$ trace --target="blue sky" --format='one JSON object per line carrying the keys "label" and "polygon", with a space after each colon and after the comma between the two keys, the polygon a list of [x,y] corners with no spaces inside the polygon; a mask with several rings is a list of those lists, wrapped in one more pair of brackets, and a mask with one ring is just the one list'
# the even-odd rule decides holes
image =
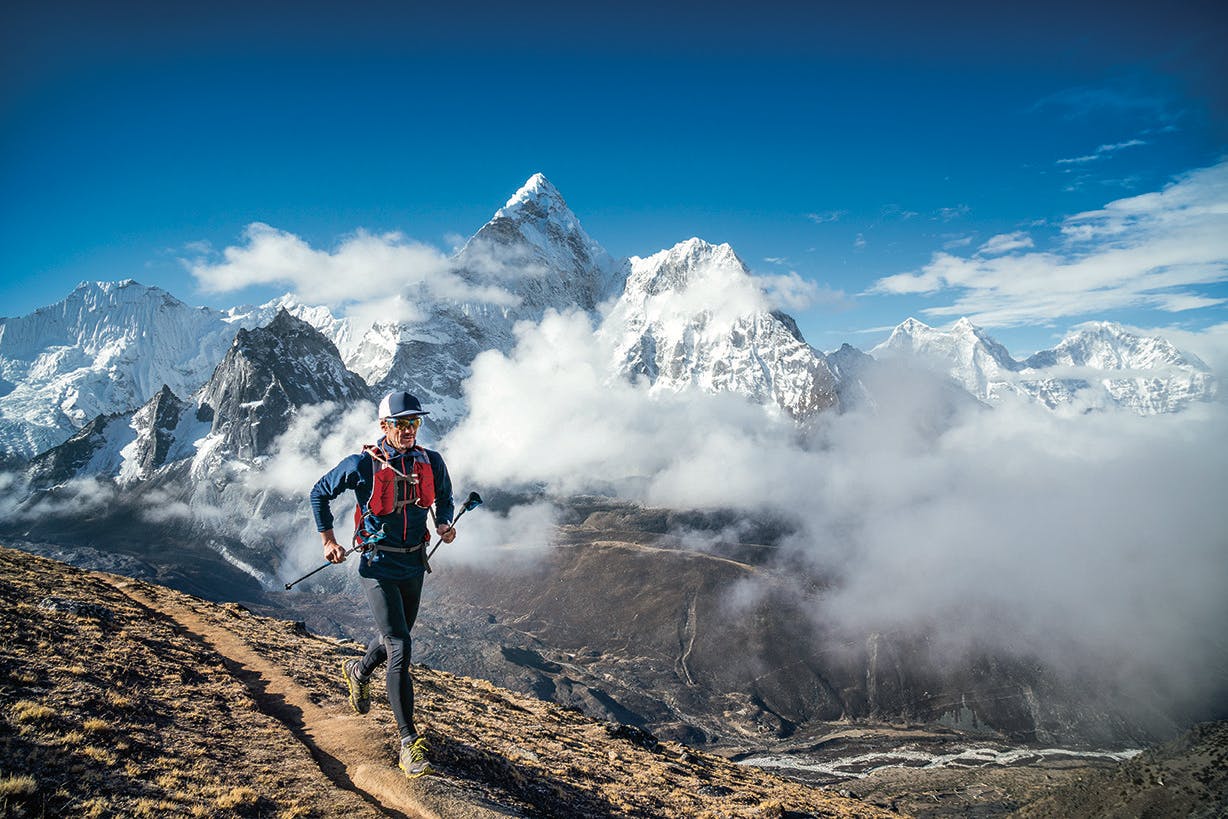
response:
{"label": "blue sky", "polygon": [[663,10],[635,1],[597,9],[564,3],[458,4],[449,11],[408,2],[213,4],[175,10],[162,4],[17,1],[0,34],[0,315],[21,315],[62,298],[79,280],[132,278],[165,288],[189,303],[222,306],[263,300],[286,286],[204,293],[182,262],[198,246],[242,246],[245,226],[263,222],[328,251],[358,230],[394,231],[444,250],[476,230],[532,173],[541,171],[561,190],[591,236],[616,256],[647,255],[692,236],[730,244],[756,273],[794,272],[816,285],[811,305],[794,311],[807,340],[824,350],[846,341],[865,349],[910,314],[937,326],[969,313],[1020,357],[1053,341],[1078,322],[1103,317],[1144,327],[1223,332],[1226,312],[1228,104],[1228,12],[1222,2],[1090,3],[977,4],[676,3]]}

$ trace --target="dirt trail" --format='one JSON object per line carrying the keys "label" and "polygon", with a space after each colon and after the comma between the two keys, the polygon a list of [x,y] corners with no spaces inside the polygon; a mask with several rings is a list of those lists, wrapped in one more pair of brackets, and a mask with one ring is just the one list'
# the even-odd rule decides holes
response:
{"label": "dirt trail", "polygon": [[230,631],[199,617],[195,612],[171,599],[156,599],[144,593],[137,584],[118,577],[96,574],[156,617],[160,614],[176,622],[190,637],[198,640],[219,654],[232,674],[246,686],[260,709],[283,724],[309,751],[323,774],[338,787],[358,795],[373,808],[386,815],[432,819],[486,819],[510,814],[482,806],[451,792],[457,789],[438,777],[426,777],[410,782],[384,753],[387,740],[382,731],[361,716],[316,705],[301,686]]}

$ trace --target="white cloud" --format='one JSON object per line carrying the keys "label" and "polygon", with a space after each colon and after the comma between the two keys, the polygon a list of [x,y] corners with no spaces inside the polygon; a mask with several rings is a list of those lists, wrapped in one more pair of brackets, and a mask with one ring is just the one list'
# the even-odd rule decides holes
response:
{"label": "white cloud", "polygon": [[1055,163],[1060,165],[1067,164],[1082,164],[1094,161],[1100,158],[1100,156],[1096,154],[1092,154],[1086,155],[1059,159]]}
{"label": "white cloud", "polygon": [[[1189,692],[1223,691],[1206,646],[1228,615],[1228,577],[1223,572],[1228,509],[1220,500],[1228,450],[1206,443],[1228,439],[1228,407],[1206,404],[1181,415],[1146,418],[1109,411],[1087,416],[1008,402],[993,411],[951,408],[943,390],[916,376],[873,384],[881,398],[877,412],[822,416],[808,433],[733,395],[654,393],[646,385],[608,377],[609,346],[582,313],[568,313],[517,326],[517,346],[510,355],[488,352],[479,357],[465,386],[471,412],[441,445],[455,474],[484,486],[525,487],[549,493],[604,492],[647,504],[678,509],[732,509],[791,520],[797,529],[786,546],[837,582],[810,606],[826,631],[852,640],[871,632],[931,632],[953,646],[1006,645],[1065,669],[1093,658]],[[701,533],[686,531],[685,545],[704,549]]]}
{"label": "white cloud", "polygon": [[360,404],[346,410],[332,403],[304,406],[292,418],[286,430],[274,443],[260,470],[247,474],[244,481],[252,491],[267,489],[287,498],[305,498],[317,479],[348,455],[358,452],[362,445],[376,442],[380,436],[375,404]]}
{"label": "white cloud", "polygon": [[[549,269],[539,260],[529,253],[516,246],[488,240],[471,241],[463,248],[466,267],[471,271],[477,273],[486,281],[503,281],[527,277],[541,277],[549,274]],[[510,301],[497,303],[514,304]]]}
{"label": "white cloud", "polygon": [[952,250],[961,247],[966,247],[972,244],[974,237],[970,235],[963,235],[961,236],[951,236],[945,239],[942,246],[947,250]]}
{"label": "white cloud", "polygon": [[1123,142],[1108,144],[1103,144],[1098,147],[1096,151],[1099,154],[1112,153],[1128,147],[1140,146],[1147,145],[1146,141],[1135,138]]}
{"label": "white cloud", "polygon": [[878,279],[870,292],[885,294],[955,292],[954,302],[922,311],[931,316],[967,316],[978,324],[1001,327],[1048,321],[1060,317],[1099,315],[1126,308],[1146,308],[1171,312],[1219,304],[1226,301],[1203,288],[1228,280],[1228,160],[1188,174],[1159,191],[1109,202],[1104,208],[1071,216],[1062,225],[1064,240],[1056,249],[999,257],[976,254],[967,258],[940,251],[922,270]]}
{"label": "white cloud", "polygon": [[762,287],[770,305],[788,311],[802,311],[819,304],[830,305],[840,305],[846,302],[845,294],[815,281],[804,279],[793,270],[786,274],[765,276],[759,274],[754,278]]}
{"label": "white cloud", "polygon": [[543,502],[514,506],[507,511],[495,512],[479,505],[457,522],[457,538],[453,543],[441,545],[431,561],[432,566],[455,564],[464,564],[480,568],[489,567],[494,560],[503,570],[513,570],[519,565],[531,564],[543,556],[553,547],[558,519],[557,511],[552,504]]}
{"label": "white cloud", "polygon": [[[202,254],[185,264],[205,292],[229,292],[256,285],[290,286],[296,298],[308,304],[325,304],[337,312],[370,322],[370,318],[412,320],[421,317],[415,303],[421,299],[460,299],[510,306],[518,300],[499,286],[474,284],[458,275],[448,257],[434,247],[410,239],[399,233],[376,235],[361,230],[343,240],[334,251],[316,249],[300,237],[261,223],[254,223],[245,228],[243,245],[224,248],[220,259],[214,254]],[[502,269],[495,259],[482,256],[483,265]]]}
{"label": "white cloud", "polygon": [[464,384],[470,412],[443,444],[452,469],[486,486],[542,482],[563,493],[603,487],[636,499],[667,503],[675,500],[680,487],[661,493],[648,488],[709,441],[725,436],[721,428],[753,428],[766,422],[765,411],[736,396],[689,393],[651,394],[647,384],[630,382],[609,373],[615,340],[596,333],[589,318],[581,312],[549,313],[540,324],[517,324],[517,348],[508,356],[492,351],[481,354],[472,365],[472,377]]}
{"label": "white cloud", "polygon": [[906,209],[898,204],[892,203],[883,207],[881,213],[881,218],[885,219],[892,218],[898,218],[905,221],[921,216],[919,212]]}
{"label": "white cloud", "polygon": [[[1223,451],[1208,452],[1207,441],[1222,440],[1228,429],[1223,408],[1201,407],[1193,416],[1140,419],[1111,413],[1079,417],[1008,406],[996,412],[972,414],[931,444],[893,436],[894,424],[847,417],[832,427],[830,459],[807,472],[814,517],[795,545],[822,560],[841,559],[843,580],[815,615],[846,634],[915,629],[919,623],[936,626],[949,638],[1000,645],[1008,642],[1060,664],[1102,660],[1107,655],[1134,671],[1165,677],[1172,684],[1221,684],[1199,668],[1207,659],[1199,646],[1220,629],[1216,621],[1228,614],[1228,580],[1218,569],[1227,557],[1221,535],[1228,517],[1214,498],[1228,460]],[[844,545],[838,555],[827,543]]]}

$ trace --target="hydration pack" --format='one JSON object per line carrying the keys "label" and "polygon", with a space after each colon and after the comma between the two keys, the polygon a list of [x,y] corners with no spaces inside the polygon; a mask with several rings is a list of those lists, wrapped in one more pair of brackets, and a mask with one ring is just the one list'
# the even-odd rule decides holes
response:
{"label": "hydration pack", "polygon": [[427,509],[434,503],[435,497],[434,477],[429,458],[423,448],[415,446],[405,454],[411,466],[407,472],[393,466],[384,452],[376,444],[363,447],[363,452],[371,457],[373,465],[372,491],[365,514],[361,504],[355,508],[355,543],[374,545],[383,539],[384,533],[376,518],[397,513],[412,505]]}
{"label": "hydration pack", "polygon": [[406,506],[413,505],[423,508],[429,508],[435,499],[434,477],[430,462],[425,450],[420,447],[413,447],[407,454],[413,465],[407,473],[392,466],[388,458],[378,446],[370,445],[362,450],[371,456],[373,463],[373,484],[371,497],[368,503],[368,512],[381,517],[401,511]]}

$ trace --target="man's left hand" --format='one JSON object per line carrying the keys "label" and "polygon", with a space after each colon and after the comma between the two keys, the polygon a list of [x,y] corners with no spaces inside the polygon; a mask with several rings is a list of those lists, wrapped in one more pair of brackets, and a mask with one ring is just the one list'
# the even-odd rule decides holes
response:
{"label": "man's left hand", "polygon": [[444,543],[450,543],[454,541],[456,537],[456,530],[450,525],[446,525],[446,524],[437,526],[437,533],[441,538]]}

